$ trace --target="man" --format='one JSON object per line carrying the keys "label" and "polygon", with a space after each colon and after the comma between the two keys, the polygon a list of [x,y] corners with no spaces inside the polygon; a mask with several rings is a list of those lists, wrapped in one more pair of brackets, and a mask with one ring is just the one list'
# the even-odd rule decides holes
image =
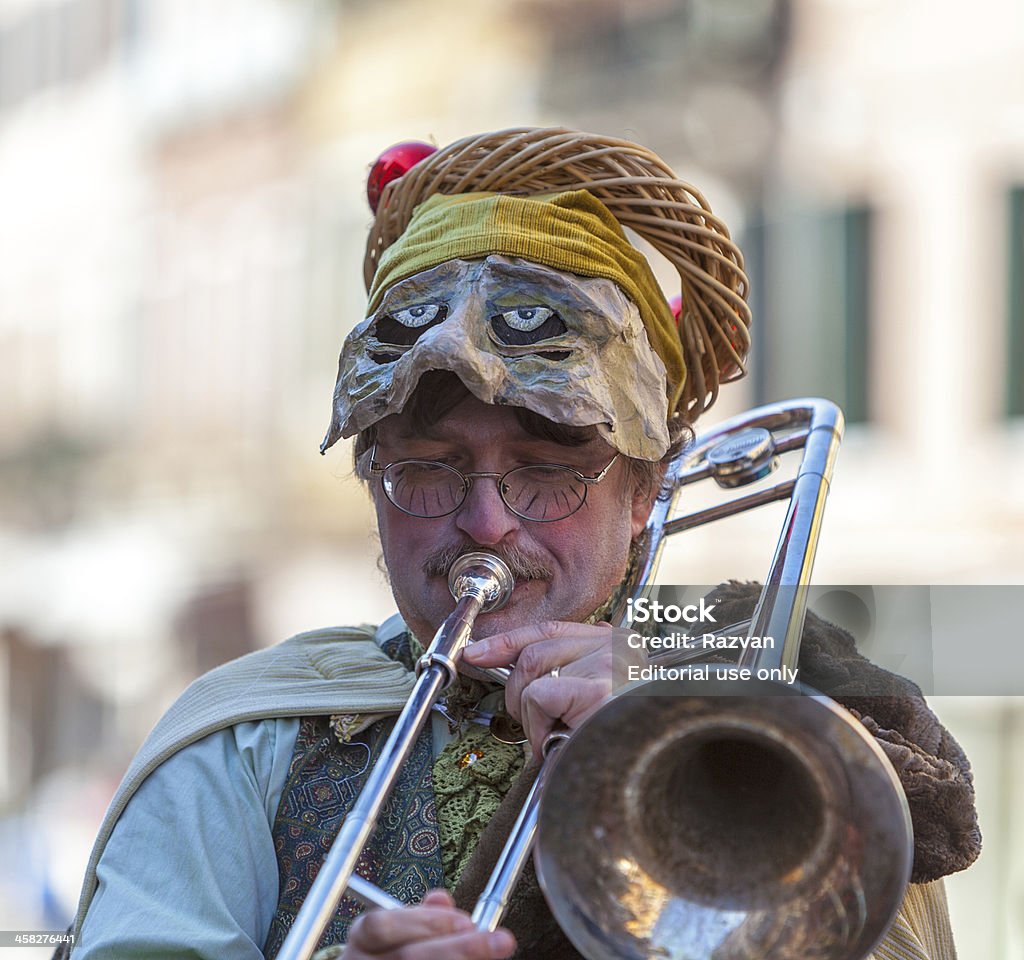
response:
{"label": "man", "polygon": [[[466,906],[512,800],[532,774],[525,746],[493,736],[487,720],[505,711],[522,725],[534,756],[556,722],[575,728],[612,694],[612,665],[635,653],[616,640],[603,615],[619,599],[666,463],[724,381],[741,374],[749,321],[741,255],[699,194],[641,146],[558,130],[520,130],[469,138],[425,158],[383,188],[367,254],[368,312],[342,350],[332,421],[324,446],[354,434],[357,473],[369,482],[399,616],[374,630],[320,630],[230,664],[197,681],[160,723],[134,762],[103,826],[83,892],[75,957],[274,957],[412,682],[411,664],[452,607],[445,576],[454,558],[480,548],[505,558],[517,583],[508,606],[478,619],[463,672],[417,743],[358,870],[410,907],[365,913],[345,898],[320,945],[346,943],[344,957],[473,958],[577,956],[550,919],[530,877],[509,914],[515,932],[477,933],[449,894]],[[968,769],[954,742],[944,740],[929,753],[909,735],[932,722],[917,712],[889,738],[893,760],[940,783],[944,811],[955,793],[956,823],[938,817],[914,880],[932,880],[971,861],[977,847]],[[952,956],[939,889],[914,887],[883,956]],[[646,260],[622,229],[630,226],[663,253],[679,271],[683,302],[677,324]],[[480,679],[480,669],[515,666],[505,692]],[[859,710],[871,732],[885,742],[887,725]]]}

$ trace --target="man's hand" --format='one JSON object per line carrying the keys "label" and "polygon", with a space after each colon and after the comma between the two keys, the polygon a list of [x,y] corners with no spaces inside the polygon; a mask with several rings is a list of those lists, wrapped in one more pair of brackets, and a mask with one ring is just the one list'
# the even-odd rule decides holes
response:
{"label": "man's hand", "polygon": [[353,925],[343,953],[343,960],[459,960],[502,960],[511,956],[516,948],[515,938],[506,930],[500,929],[492,933],[476,931],[468,914],[456,908],[450,895],[444,890],[431,890],[420,905],[399,910],[370,910],[360,916]]}
{"label": "man's hand", "polygon": [[[510,715],[522,724],[536,756],[539,760],[544,740],[559,722],[572,729],[576,728],[610,696],[613,688],[613,672],[622,678],[630,664],[647,664],[646,651],[631,649],[626,641],[629,631],[613,629],[607,622],[594,625],[555,621],[548,621],[519,628],[474,642],[466,647],[462,657],[473,667],[514,666],[505,691],[506,707]],[[550,673],[557,668],[557,677]]]}

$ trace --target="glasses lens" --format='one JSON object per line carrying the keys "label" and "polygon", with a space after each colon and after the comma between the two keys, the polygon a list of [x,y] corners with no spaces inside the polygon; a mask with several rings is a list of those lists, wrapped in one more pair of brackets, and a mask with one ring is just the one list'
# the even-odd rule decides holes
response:
{"label": "glasses lens", "polygon": [[389,500],[402,510],[412,515],[424,518],[432,518],[444,516],[454,511],[463,501],[465,494],[465,481],[458,471],[441,463],[429,461],[407,460],[395,463],[387,467],[382,476],[383,488]]}
{"label": "glasses lens", "polygon": [[566,518],[576,512],[582,505],[586,496],[586,484],[568,467],[553,465],[536,465],[514,469],[505,476],[502,492],[503,499],[519,515],[535,521],[552,521]]}

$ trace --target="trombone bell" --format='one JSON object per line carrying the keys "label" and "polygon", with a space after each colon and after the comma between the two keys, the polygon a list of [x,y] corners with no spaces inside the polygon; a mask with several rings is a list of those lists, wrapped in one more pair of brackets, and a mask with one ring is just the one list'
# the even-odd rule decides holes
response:
{"label": "trombone bell", "polygon": [[806,696],[789,686],[766,681],[665,681],[644,684],[641,694],[619,696],[588,720],[558,752],[541,808],[535,863],[551,908],[566,934],[589,960],[640,958],[742,960],[850,960],[867,955],[892,921],[910,872],[912,844],[909,812],[895,773],[874,740],[852,716],[825,696]]}

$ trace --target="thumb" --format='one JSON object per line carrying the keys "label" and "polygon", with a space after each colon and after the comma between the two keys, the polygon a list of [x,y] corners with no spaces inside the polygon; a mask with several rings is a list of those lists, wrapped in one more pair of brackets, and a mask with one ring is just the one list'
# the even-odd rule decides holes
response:
{"label": "thumb", "polygon": [[422,901],[422,905],[432,906],[455,907],[454,899],[448,891],[444,889],[432,889],[424,897]]}

